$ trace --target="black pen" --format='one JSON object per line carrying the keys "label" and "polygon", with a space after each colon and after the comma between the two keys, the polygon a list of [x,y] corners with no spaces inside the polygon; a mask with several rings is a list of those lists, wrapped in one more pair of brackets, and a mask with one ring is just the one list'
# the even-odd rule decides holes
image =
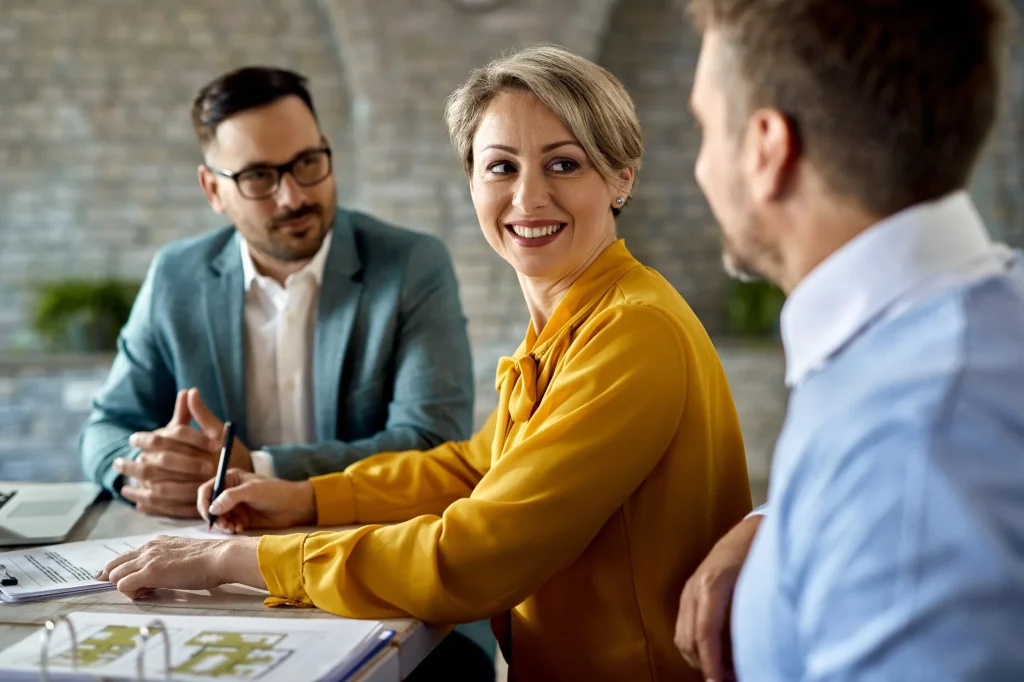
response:
{"label": "black pen", "polygon": [[[211,506],[224,489],[230,456],[231,447],[233,443],[235,432],[233,422],[227,421],[224,426],[224,436],[216,478],[210,501]],[[209,529],[211,529],[217,517],[214,513],[209,513]]]}

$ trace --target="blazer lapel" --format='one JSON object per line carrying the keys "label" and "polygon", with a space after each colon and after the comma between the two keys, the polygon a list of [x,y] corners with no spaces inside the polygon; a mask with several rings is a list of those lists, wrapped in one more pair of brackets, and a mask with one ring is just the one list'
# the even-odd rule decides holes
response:
{"label": "blazer lapel", "polygon": [[244,278],[237,232],[233,232],[224,247],[210,264],[214,274],[208,294],[204,298],[203,303],[207,317],[212,359],[221,396],[222,414],[216,415],[223,420],[234,421],[239,438],[246,439],[246,417],[244,351]]}
{"label": "blazer lapel", "polygon": [[360,274],[362,269],[349,214],[338,207],[335,219],[331,244],[325,265],[319,299],[313,365],[316,425],[318,441],[333,440],[337,438],[338,401],[340,392],[344,359],[358,308],[363,285]]}

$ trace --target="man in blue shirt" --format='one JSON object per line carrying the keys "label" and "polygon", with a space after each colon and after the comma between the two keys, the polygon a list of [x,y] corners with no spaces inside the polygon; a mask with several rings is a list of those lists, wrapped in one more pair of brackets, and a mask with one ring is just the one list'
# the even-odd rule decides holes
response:
{"label": "man in blue shirt", "polygon": [[832,0],[694,0],[691,7],[705,35],[692,93],[692,108],[705,133],[695,174],[723,228],[727,268],[736,275],[768,278],[788,293],[781,324],[791,395],[787,420],[776,449],[766,516],[746,520],[718,545],[684,589],[676,640],[686,657],[720,682],[724,673],[715,631],[721,625],[733,578],[749,546],[732,604],[732,641],[738,677],[757,682],[904,680],[1024,680],[1024,285],[1024,258],[992,242],[965,189],[997,114],[1010,9],[1003,0],[864,0],[855,3]]}

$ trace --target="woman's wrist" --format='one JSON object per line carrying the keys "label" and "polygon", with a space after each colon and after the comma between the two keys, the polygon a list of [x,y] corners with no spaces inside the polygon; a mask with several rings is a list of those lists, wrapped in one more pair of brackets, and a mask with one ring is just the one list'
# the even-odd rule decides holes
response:
{"label": "woman's wrist", "polygon": [[214,569],[221,584],[232,583],[242,584],[261,589],[266,589],[266,583],[259,569],[258,552],[259,537],[243,537],[223,541],[215,555],[215,564]]}
{"label": "woman's wrist", "polygon": [[315,489],[311,480],[302,481],[296,482],[297,497],[299,500],[298,509],[302,510],[301,516],[295,525],[316,525],[318,517],[317,506]]}

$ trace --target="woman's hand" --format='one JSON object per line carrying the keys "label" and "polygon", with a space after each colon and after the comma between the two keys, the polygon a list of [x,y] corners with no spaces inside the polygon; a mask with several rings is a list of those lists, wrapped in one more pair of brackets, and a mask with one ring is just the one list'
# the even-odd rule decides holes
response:
{"label": "woman's hand", "polygon": [[229,469],[226,476],[225,488],[214,503],[210,504],[215,479],[205,482],[198,490],[197,507],[203,518],[208,521],[211,513],[217,516],[215,526],[225,532],[236,533],[249,529],[271,529],[314,524],[317,518],[316,499],[312,484],[308,481],[295,482],[263,477],[237,469]]}
{"label": "woman's hand", "polygon": [[257,554],[258,538],[247,538],[216,540],[204,540],[161,535],[142,546],[124,553],[110,561],[96,577],[99,580],[109,580],[121,592],[134,600],[144,596],[159,588],[196,590],[213,588],[226,583],[240,583],[263,589],[267,587],[259,570]]}

